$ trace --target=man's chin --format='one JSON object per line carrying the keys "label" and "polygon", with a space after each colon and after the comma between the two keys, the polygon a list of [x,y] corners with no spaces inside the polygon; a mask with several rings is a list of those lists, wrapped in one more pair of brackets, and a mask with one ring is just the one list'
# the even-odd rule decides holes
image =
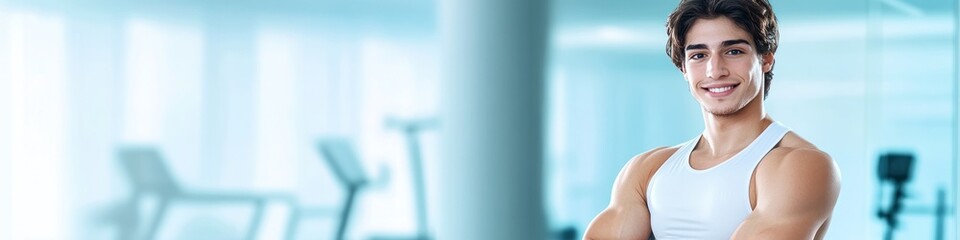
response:
{"label": "man's chin", "polygon": [[704,108],[705,111],[710,114],[719,117],[724,117],[734,115],[739,112],[742,108],[738,108],[735,106],[724,106],[720,107],[714,107]]}

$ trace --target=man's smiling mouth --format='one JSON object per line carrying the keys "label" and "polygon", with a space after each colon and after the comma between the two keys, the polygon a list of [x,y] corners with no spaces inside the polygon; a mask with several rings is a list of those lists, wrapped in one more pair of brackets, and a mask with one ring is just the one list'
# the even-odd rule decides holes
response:
{"label": "man's smiling mouth", "polygon": [[738,84],[734,84],[722,86],[710,87],[705,87],[701,89],[703,89],[713,93],[719,93],[726,92],[735,88],[740,85],[739,84],[738,82]]}

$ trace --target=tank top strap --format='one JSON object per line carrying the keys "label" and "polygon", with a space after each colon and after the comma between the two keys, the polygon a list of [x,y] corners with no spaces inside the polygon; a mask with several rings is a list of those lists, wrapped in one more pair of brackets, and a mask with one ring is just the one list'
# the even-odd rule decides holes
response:
{"label": "tank top strap", "polygon": [[770,151],[774,148],[787,133],[791,131],[791,129],[776,121],[774,121],[757,137],[750,148],[746,153],[747,156],[742,156],[748,159],[754,159],[757,163]]}
{"label": "tank top strap", "polygon": [[674,147],[679,148],[674,154],[669,157],[665,164],[667,163],[678,164],[686,164],[689,156],[698,143],[702,135],[697,135],[697,137],[688,141],[675,146]]}

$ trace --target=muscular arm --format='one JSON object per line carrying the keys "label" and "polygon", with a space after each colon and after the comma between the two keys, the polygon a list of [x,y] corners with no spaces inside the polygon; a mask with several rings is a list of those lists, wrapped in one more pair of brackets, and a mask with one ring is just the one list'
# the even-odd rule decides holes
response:
{"label": "muscular arm", "polygon": [[655,168],[654,162],[648,159],[657,151],[664,148],[658,148],[637,156],[630,160],[621,170],[617,177],[612,190],[610,204],[591,222],[584,235],[584,239],[640,239],[647,240],[651,235],[649,211],[646,204],[644,191],[646,183]]}
{"label": "muscular arm", "polygon": [[767,161],[766,166],[758,167],[756,175],[756,184],[757,202],[754,211],[746,218],[730,239],[737,240],[766,239],[808,239],[821,238],[826,228],[825,224],[830,218],[840,190],[840,173],[834,161],[826,154],[817,150],[807,149],[795,149],[786,153],[780,161]]}

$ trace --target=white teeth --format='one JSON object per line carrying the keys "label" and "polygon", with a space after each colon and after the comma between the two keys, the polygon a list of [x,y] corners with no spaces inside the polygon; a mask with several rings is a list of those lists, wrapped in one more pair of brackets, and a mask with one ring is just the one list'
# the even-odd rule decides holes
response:
{"label": "white teeth", "polygon": [[716,93],[723,92],[727,91],[733,88],[733,86],[726,86],[728,87],[712,88],[708,88],[708,91]]}

